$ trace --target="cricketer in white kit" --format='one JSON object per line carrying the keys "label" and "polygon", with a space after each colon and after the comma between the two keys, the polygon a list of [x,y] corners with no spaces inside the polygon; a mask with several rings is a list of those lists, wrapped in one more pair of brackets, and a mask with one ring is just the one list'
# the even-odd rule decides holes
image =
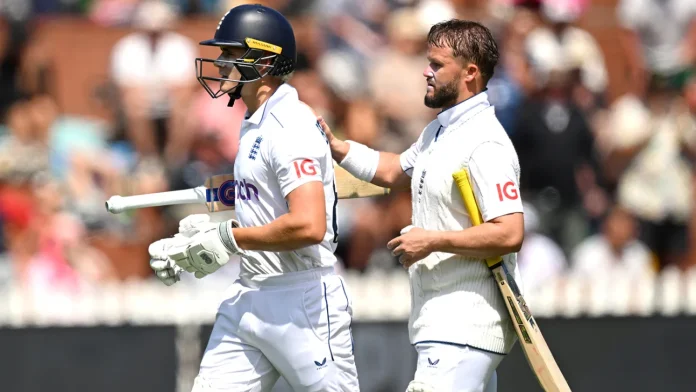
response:
{"label": "cricketer in white kit", "polygon": [[[231,194],[221,196],[235,201],[236,219],[220,223],[211,223],[208,215],[192,215],[181,221],[179,235],[151,244],[152,267],[166,284],[174,284],[183,269],[201,278],[220,269],[234,253],[241,257],[240,278],[232,284],[219,308],[214,326],[192,391],[270,391],[281,374],[296,391],[360,391],[354,359],[351,329],[352,301],[344,281],[334,271],[337,230],[336,214],[337,202],[332,158],[327,139],[312,110],[298,99],[297,91],[283,77],[293,70],[295,58],[295,45],[292,27],[280,13],[259,5],[243,5],[234,8],[224,16],[213,39],[201,44],[221,47],[222,54],[216,60],[197,58],[197,62],[213,62],[221,77],[203,75],[199,66],[198,78],[213,98],[227,94],[231,96],[230,104],[240,97],[249,108],[240,132],[239,152],[234,166],[235,188]],[[206,83],[211,80],[221,83],[217,93]]]}
{"label": "cricketer in white kit", "polygon": [[[410,339],[418,353],[417,368],[414,379],[408,386],[407,392],[449,391],[472,392],[492,392],[497,390],[496,368],[518,339],[502,298],[484,258],[501,255],[517,281],[521,281],[515,255],[522,243],[524,234],[522,202],[519,193],[520,168],[515,150],[487,98],[486,85],[498,60],[497,46],[488,29],[478,23],[454,19],[434,25],[428,35],[427,65],[423,74],[428,85],[424,103],[429,107],[443,109],[408,150],[399,155],[376,151],[356,142],[337,140],[321,118],[320,123],[329,138],[334,160],[358,178],[391,188],[412,188],[412,225],[403,229],[400,236],[390,241],[387,246],[409,272],[412,304],[409,322]],[[468,170],[484,223],[473,227],[452,174],[462,169]]]}

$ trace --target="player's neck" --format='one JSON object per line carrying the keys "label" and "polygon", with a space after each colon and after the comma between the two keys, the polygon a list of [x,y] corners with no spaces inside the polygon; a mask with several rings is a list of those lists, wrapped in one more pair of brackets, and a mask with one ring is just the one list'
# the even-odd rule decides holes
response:
{"label": "player's neck", "polygon": [[275,85],[266,84],[262,84],[256,89],[249,91],[246,95],[244,89],[242,89],[242,99],[245,104],[250,115],[253,115],[273,94],[277,90],[279,86]]}
{"label": "player's neck", "polygon": [[481,76],[478,76],[469,81],[464,81],[464,83],[460,84],[459,89],[458,104],[472,97],[477,95],[486,90],[487,87]]}
{"label": "player's neck", "polygon": [[468,91],[460,91],[456,101],[454,102],[452,106],[455,106],[469,99],[475,95],[475,93],[467,90]]}
{"label": "player's neck", "polygon": [[467,83],[465,88],[460,90],[456,101],[447,107],[455,106],[463,102],[484,91],[485,87],[482,88],[480,82],[475,81],[471,83]]}

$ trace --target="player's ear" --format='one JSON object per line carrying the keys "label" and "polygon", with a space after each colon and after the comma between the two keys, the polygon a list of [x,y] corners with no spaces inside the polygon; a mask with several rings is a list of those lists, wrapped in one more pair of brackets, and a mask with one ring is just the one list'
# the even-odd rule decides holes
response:
{"label": "player's ear", "polygon": [[468,63],[464,66],[463,73],[463,78],[465,82],[469,83],[474,81],[476,77],[476,76],[480,74],[480,70],[478,66],[475,64],[470,62],[466,62]]}

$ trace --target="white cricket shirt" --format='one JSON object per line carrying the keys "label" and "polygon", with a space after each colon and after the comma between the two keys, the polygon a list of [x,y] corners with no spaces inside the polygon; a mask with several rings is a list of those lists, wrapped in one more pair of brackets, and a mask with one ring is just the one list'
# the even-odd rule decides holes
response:
{"label": "white cricket shirt", "polygon": [[[463,168],[468,168],[477,203],[485,222],[503,215],[523,211],[519,190],[520,169],[515,149],[495,115],[494,108],[490,105],[486,91],[438,114],[437,118],[426,127],[419,138],[400,158],[402,169],[412,177],[412,224],[423,229],[443,231],[462,230],[472,226],[460,193],[451,175]],[[444,342],[470,346],[498,353],[507,353],[513,346],[516,336],[504,303],[490,271],[483,261],[441,252],[435,252],[411,266],[409,270],[412,295],[412,308],[409,323],[410,343],[429,342]],[[504,256],[505,264],[521,287],[520,276],[516,262],[516,253]]]}
{"label": "white cricket shirt", "polygon": [[337,224],[336,217],[337,197],[335,189],[333,161],[327,139],[317,122],[316,117],[310,108],[299,100],[296,89],[284,83],[252,116],[246,115],[241,127],[238,153],[234,164],[235,190],[235,214],[242,227],[262,226],[289,212],[285,197],[296,188],[311,181],[323,182],[325,197],[327,230],[322,243],[292,251],[276,252],[248,251],[257,261],[242,257],[239,275],[272,274],[300,271],[320,267],[333,266],[336,261],[334,253],[337,243]]}

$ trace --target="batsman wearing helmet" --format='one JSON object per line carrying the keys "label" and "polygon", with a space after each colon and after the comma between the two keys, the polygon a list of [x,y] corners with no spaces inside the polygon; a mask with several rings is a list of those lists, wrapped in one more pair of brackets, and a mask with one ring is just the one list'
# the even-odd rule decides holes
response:
{"label": "batsman wearing helmet", "polygon": [[327,139],[310,108],[299,100],[297,91],[286,82],[296,63],[296,44],[291,24],[278,12],[262,5],[242,5],[231,9],[219,22],[214,38],[200,44],[220,48],[218,59],[196,58],[197,79],[213,98],[229,96],[229,107],[241,98],[248,110],[241,127],[238,153],[234,167],[235,186],[231,189],[235,203],[236,219],[218,223],[211,222],[208,215],[192,215],[181,221],[178,235],[154,243],[150,246],[151,266],[166,285],[174,284],[184,270],[201,279],[226,264],[232,254],[241,258],[240,278],[232,284],[219,308],[214,326],[192,391],[270,391],[281,374],[296,391],[359,391],[357,372],[354,361],[351,332],[352,302],[344,281],[334,271],[337,230],[336,212],[337,200],[332,159]]}
{"label": "batsman wearing helmet", "polygon": [[[330,141],[333,157],[344,168],[360,179],[391,188],[410,187],[412,198],[412,225],[403,230],[400,236],[390,241],[387,246],[409,272],[412,305],[409,323],[410,338],[418,353],[417,367],[414,380],[409,384],[407,392],[495,392],[497,383],[496,368],[515,343],[516,335],[501,295],[484,259],[501,255],[507,268],[520,281],[515,255],[522,245],[524,230],[521,199],[518,191],[520,170],[516,152],[488,100],[486,88],[498,59],[497,46],[489,30],[478,23],[455,19],[434,25],[428,35],[427,59],[424,73],[425,106],[442,109],[436,119],[427,126],[414,144],[400,155],[376,151],[355,141],[343,141],[334,137],[324,122],[320,121]],[[468,172],[484,223],[473,227],[453,173]]]}

